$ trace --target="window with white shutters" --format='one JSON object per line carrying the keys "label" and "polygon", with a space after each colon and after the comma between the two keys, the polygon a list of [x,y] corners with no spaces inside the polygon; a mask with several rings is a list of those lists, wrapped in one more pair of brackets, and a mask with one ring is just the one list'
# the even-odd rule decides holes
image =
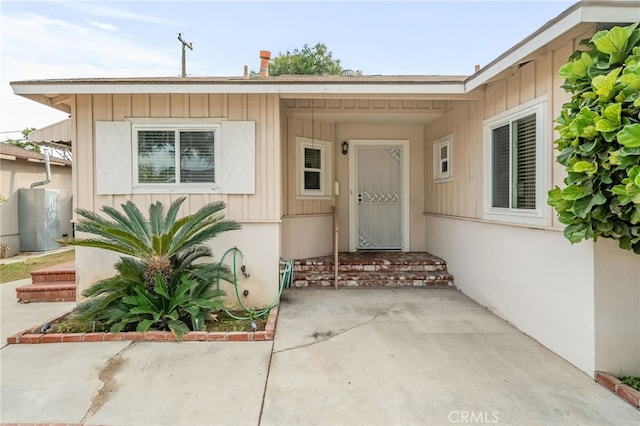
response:
{"label": "window with white shutters", "polygon": [[96,150],[96,166],[95,175],[98,194],[169,193],[200,193],[255,194],[256,167],[255,134],[255,121],[231,121],[216,119],[194,119],[132,118],[124,121],[108,122],[96,122],[95,142]]}

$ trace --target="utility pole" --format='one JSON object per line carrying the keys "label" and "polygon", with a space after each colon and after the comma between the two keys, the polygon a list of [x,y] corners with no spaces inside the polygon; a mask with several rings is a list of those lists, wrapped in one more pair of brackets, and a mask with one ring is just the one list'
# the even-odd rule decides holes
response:
{"label": "utility pole", "polygon": [[186,77],[186,47],[193,51],[192,43],[188,43],[182,38],[182,34],[180,32],[178,35],[178,39],[182,44],[182,71],[181,75],[182,77]]}

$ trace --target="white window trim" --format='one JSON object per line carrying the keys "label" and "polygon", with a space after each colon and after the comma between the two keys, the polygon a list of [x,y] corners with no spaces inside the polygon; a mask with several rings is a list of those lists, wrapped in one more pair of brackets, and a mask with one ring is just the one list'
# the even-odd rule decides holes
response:
{"label": "white window trim", "polygon": [[[546,203],[546,190],[550,181],[549,172],[551,168],[549,162],[551,155],[549,139],[551,122],[548,109],[547,97],[545,96],[527,102],[488,119],[483,122],[485,155],[484,162],[484,198],[483,219],[501,222],[546,226],[550,225],[550,218],[549,209]],[[511,208],[502,208],[492,207],[492,130],[532,114],[536,113],[536,210],[530,210]]]}
{"label": "white window trim", "polygon": [[[450,134],[433,142],[433,177],[434,183],[441,183],[453,181],[452,154],[453,136]],[[441,158],[441,148],[447,145],[447,155],[446,159],[448,164],[447,172],[441,172],[441,167],[442,163],[445,159]]]}
{"label": "white window trim", "polygon": [[[221,119],[207,119],[203,120],[195,119],[175,119],[152,118],[148,119],[130,119],[132,136],[133,190],[134,193],[205,193],[221,189],[218,183],[219,176],[220,146],[221,135],[220,126]],[[215,166],[214,183],[140,183],[138,180],[138,132],[146,130],[175,130],[179,131],[200,130],[211,130],[215,132],[214,147],[214,152]],[[175,163],[179,162],[178,156]]]}
{"label": "white window trim", "polygon": [[[332,193],[332,142],[301,137],[296,137],[296,198],[300,200],[309,199],[317,200],[320,199],[331,199]],[[321,153],[320,186],[320,190],[304,190],[304,148],[320,149]]]}

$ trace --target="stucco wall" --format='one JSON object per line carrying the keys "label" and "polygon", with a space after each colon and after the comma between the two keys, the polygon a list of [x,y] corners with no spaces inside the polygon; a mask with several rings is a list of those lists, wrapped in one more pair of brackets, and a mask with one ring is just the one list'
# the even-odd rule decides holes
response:
{"label": "stucco wall", "polygon": [[572,246],[563,236],[561,232],[500,225],[438,216],[426,215],[427,251],[446,259],[449,271],[453,274],[455,285],[464,293],[489,309],[570,362],[589,375],[594,374],[594,278],[593,243],[589,241]]}
{"label": "stucco wall", "polygon": [[[32,183],[46,179],[46,175],[44,163],[32,162],[25,159],[16,158],[16,160],[0,159],[0,193],[8,200],[0,206],[0,243],[8,245],[7,256],[15,255],[19,250],[19,231],[18,190],[22,188],[29,188]],[[66,235],[71,237],[72,231],[71,217],[72,213],[72,172],[70,166],[51,165],[51,183],[38,188],[56,189],[60,191],[60,237]]]}
{"label": "stucco wall", "polygon": [[282,224],[281,243],[282,251],[281,256],[285,259],[300,259],[319,256],[329,255],[333,253],[333,219],[332,215],[308,215],[304,216],[284,217]]}
{"label": "stucco wall", "polygon": [[633,375],[640,376],[640,256],[628,251],[620,249],[616,241],[608,239],[599,239],[595,246],[595,337],[596,349],[595,368],[616,375]]}
{"label": "stucco wall", "polygon": [[[278,292],[280,260],[279,254],[280,238],[280,225],[276,223],[251,223],[243,225],[241,229],[220,234],[215,238],[207,242],[213,253],[213,258],[203,261],[220,262],[227,251],[234,247],[238,248],[242,253],[235,256],[238,290],[243,303],[248,306],[260,308],[268,305],[274,301]],[[80,293],[90,285],[115,273],[113,267],[119,258],[118,254],[98,249],[82,247],[76,247],[76,264],[86,266],[77,268],[76,279],[79,285],[78,298],[81,299]],[[221,288],[227,293],[227,300],[230,305],[237,305],[235,289],[231,284],[221,281]],[[224,263],[231,268],[234,264],[234,252],[229,252],[224,259]],[[249,277],[244,277],[240,270],[243,258]],[[248,296],[243,295],[244,290],[249,290]]]}

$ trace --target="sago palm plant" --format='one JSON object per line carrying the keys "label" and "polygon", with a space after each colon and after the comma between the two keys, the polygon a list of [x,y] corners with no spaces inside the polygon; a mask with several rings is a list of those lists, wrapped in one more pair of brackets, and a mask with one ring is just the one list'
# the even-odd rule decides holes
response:
{"label": "sago palm plant", "polygon": [[211,287],[215,279],[229,279],[229,269],[218,263],[194,263],[198,259],[211,256],[212,252],[205,242],[222,232],[239,229],[239,223],[223,219],[224,202],[217,202],[206,205],[193,214],[178,218],[178,211],[186,198],[182,197],[171,204],[165,216],[162,203],[156,202],[149,207],[149,219],[145,218],[137,206],[130,201],[122,205],[122,212],[107,206],[100,209],[107,217],[82,209],[76,210],[81,219],[76,227],[77,231],[97,235],[92,238],[77,238],[65,241],[74,245],[105,249],[125,255],[115,264],[117,275],[96,283],[82,293],[90,299],[79,306],[75,315],[96,322],[114,332],[135,327],[139,332],[153,327],[159,329],[169,329],[179,336],[189,329],[200,330],[211,311],[222,308],[221,292]]}
{"label": "sago palm plant", "polygon": [[74,239],[69,242],[75,245],[105,249],[140,259],[144,265],[144,279],[148,290],[153,291],[156,275],[159,274],[168,282],[174,272],[180,272],[191,265],[198,258],[211,256],[211,250],[203,243],[224,231],[239,229],[239,225],[235,221],[224,220],[221,212],[225,206],[221,201],[206,205],[195,213],[178,219],[177,214],[186,197],[182,197],[172,203],[165,217],[163,203],[155,202],[149,208],[149,219],[147,220],[135,204],[129,201],[121,206],[124,214],[111,207],[106,206],[101,209],[113,221],[85,209],[76,210],[82,218],[75,228],[79,232],[86,232],[99,236],[99,238]]}

